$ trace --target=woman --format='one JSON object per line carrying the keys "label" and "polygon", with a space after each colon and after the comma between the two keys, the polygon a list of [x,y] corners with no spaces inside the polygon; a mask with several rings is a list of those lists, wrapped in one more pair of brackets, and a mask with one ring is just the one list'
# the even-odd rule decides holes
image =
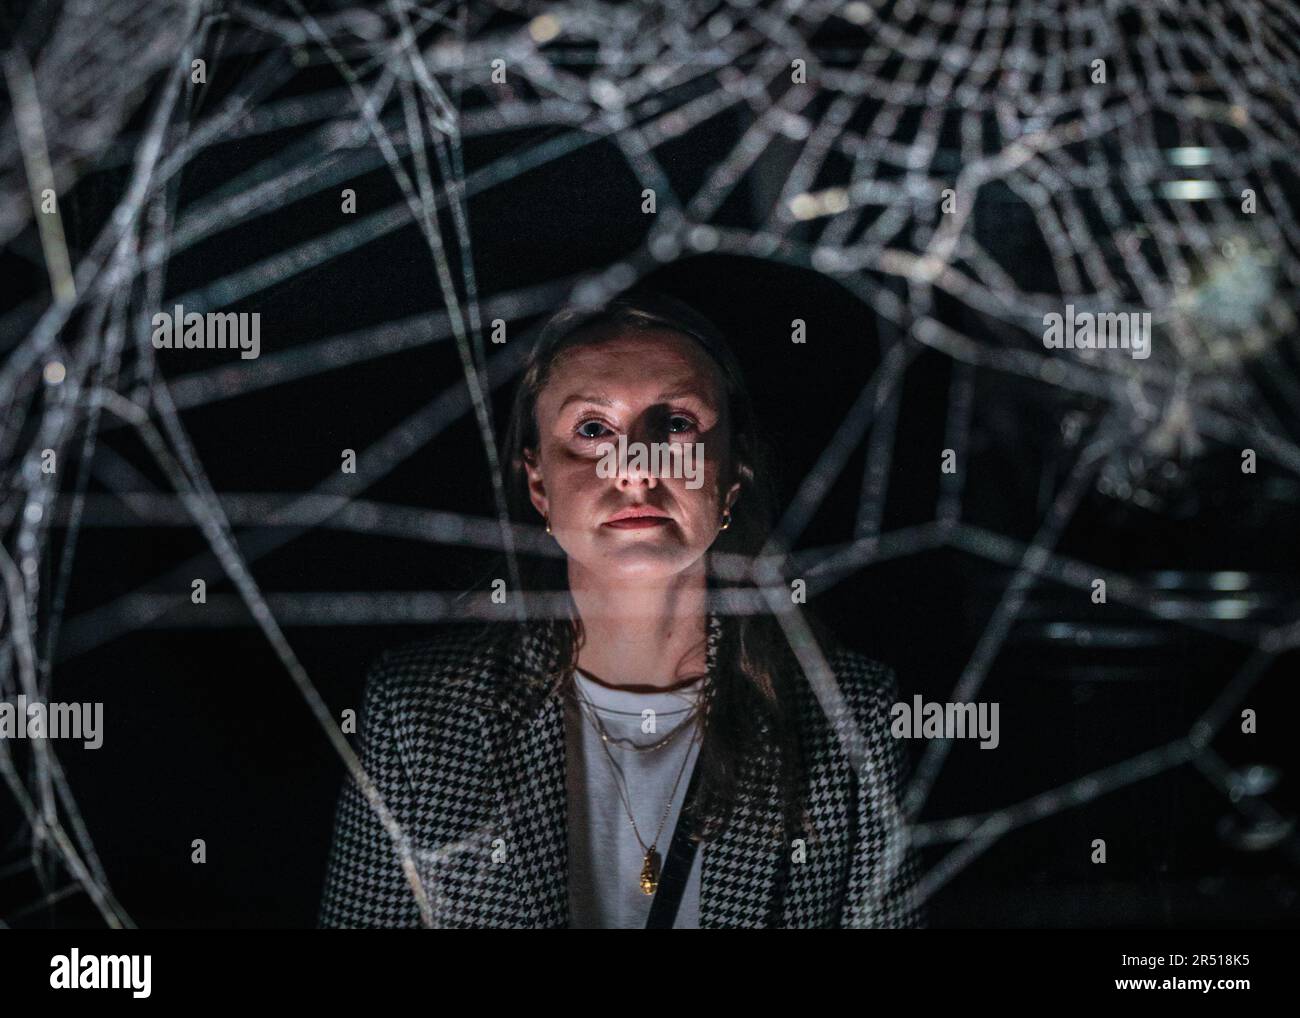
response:
{"label": "woman", "polygon": [[[772,488],[754,413],[736,361],[716,328],[686,305],[664,296],[639,295],[592,310],[565,309],[547,323],[520,384],[503,450],[513,517],[540,519],[561,553],[527,583],[531,621],[498,624],[405,646],[380,657],[366,684],[360,759],[404,836],[395,841],[354,780],[342,792],[320,916],[323,926],[760,927],[919,926],[914,859],[898,809],[901,751],[888,732],[896,687],[890,669],[817,635],[806,676],[781,622],[768,611],[790,588],[721,583],[762,550],[772,524]],[[790,606],[791,631],[806,633],[807,609]]]}

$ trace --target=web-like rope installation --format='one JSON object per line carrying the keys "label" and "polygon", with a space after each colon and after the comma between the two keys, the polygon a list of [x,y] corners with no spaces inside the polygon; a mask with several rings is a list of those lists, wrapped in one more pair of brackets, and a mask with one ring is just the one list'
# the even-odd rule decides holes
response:
{"label": "web-like rope installation", "polygon": [[[1276,407],[1300,407],[1285,344],[1294,344],[1299,237],[1295,214],[1300,15],[1287,0],[1072,3],[1068,0],[935,2],[441,5],[400,1],[353,7],[119,1],[52,6],[42,30],[3,54],[8,106],[0,139],[0,238],[44,264],[49,286],[0,319],[0,427],[4,693],[53,698],[53,664],[132,630],[167,623],[192,577],[232,581],[236,594],[210,598],[203,624],[245,625],[249,613],[395,838],[400,835],[280,626],[449,617],[456,595],[264,593],[253,574],[257,559],[314,527],[508,551],[554,553],[540,530],[507,524],[488,395],[515,377],[528,343],[485,344],[485,322],[528,319],[569,300],[599,302],[675,258],[706,252],[747,255],[825,272],[899,332],[786,510],[750,601],[732,600],[729,611],[776,610],[828,708],[839,694],[789,595],[789,577],[806,578],[811,593],[880,562],[947,546],[1015,569],[949,700],[973,701],[1035,582],[1049,580],[1085,591],[1103,576],[1116,603],[1242,641],[1252,653],[1184,739],[990,813],[914,824],[950,746],[930,742],[896,818],[899,838],[953,848],[922,880],[927,898],[1008,831],[1190,761],[1255,821],[1282,821],[1262,797],[1236,797],[1242,779],[1209,746],[1275,657],[1300,641],[1300,621],[1228,628],[1185,617],[1137,580],[1057,553],[1057,541],[1093,484],[1139,499],[1146,476],[1209,446],[1256,449],[1261,460],[1300,474],[1300,445]],[[359,453],[356,474],[331,474],[309,491],[258,497],[214,491],[186,433],[185,411],[429,342],[454,340],[465,376]],[[164,381],[149,341],[149,309],[220,310],[413,223],[423,236],[444,309]],[[526,289],[482,292],[467,245],[474,197],[507,188],[524,172],[600,142],[612,143],[658,203],[639,248],[616,265]],[[1072,434],[1074,465],[1027,544],[962,519],[976,372],[1016,375],[1046,389],[1100,400],[1106,409]],[[181,295],[163,294],[168,261],[206,238],[315,193],[332,193],[374,167],[387,166],[404,197]],[[902,381],[912,359],[928,347],[955,362],[946,443],[957,455],[930,524],[881,532]],[[84,892],[110,927],[132,925],[98,858],[54,749],[38,739],[29,781],[0,740],[0,769],[30,828],[31,850],[0,878],[52,854],[67,883],[21,913]],[[210,548],[131,594],[79,617],[62,617],[81,526],[196,525]],[[478,423],[498,519],[382,505],[365,496],[378,479],[468,414]],[[1112,312],[1151,311],[1156,325],[1151,358],[1042,348],[1042,317],[1068,303]],[[46,187],[63,197],[91,167],[126,171],[114,213],[86,252],[69,254],[58,216],[39,213]],[[213,145],[307,127],[311,134],[188,205],[175,202],[177,174]],[[979,239],[975,213],[993,192],[1014,197],[1045,253],[1036,283]],[[692,193],[677,193],[660,158],[665,145],[739,111],[747,126]],[[864,442],[868,464],[854,533],[836,547],[795,548],[832,484]],[[738,226],[723,206],[780,148],[783,177],[767,211]],[[201,103],[191,61],[252,53],[255,69],[218,100]],[[172,486],[160,492],[96,438],[119,426],[136,429]],[[482,166],[465,166],[462,141],[524,127],[549,128],[534,141]],[[339,87],[292,99],[267,99],[307,63],[334,67]],[[956,329],[938,305],[955,300],[999,329],[1001,343]],[[68,535],[52,571],[42,567],[55,526]],[[40,466],[50,448],[65,465],[54,484]],[[86,491],[93,460],[96,479],[121,495],[106,498]],[[535,616],[555,610],[541,598],[513,603]]]}

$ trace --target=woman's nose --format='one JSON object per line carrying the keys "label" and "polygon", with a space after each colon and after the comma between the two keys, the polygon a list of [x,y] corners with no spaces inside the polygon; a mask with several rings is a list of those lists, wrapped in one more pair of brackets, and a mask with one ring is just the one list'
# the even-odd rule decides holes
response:
{"label": "woman's nose", "polygon": [[659,480],[653,470],[654,465],[649,459],[648,448],[644,456],[638,456],[630,441],[626,466],[620,470],[617,476],[617,482],[620,488],[641,487],[653,488],[658,486]]}
{"label": "woman's nose", "polygon": [[627,448],[626,463],[621,463],[617,478],[620,487],[643,486],[652,488],[658,486],[659,480],[655,468],[658,458],[653,454],[657,451],[652,447],[657,441],[655,423],[643,418],[631,427],[627,435]]}

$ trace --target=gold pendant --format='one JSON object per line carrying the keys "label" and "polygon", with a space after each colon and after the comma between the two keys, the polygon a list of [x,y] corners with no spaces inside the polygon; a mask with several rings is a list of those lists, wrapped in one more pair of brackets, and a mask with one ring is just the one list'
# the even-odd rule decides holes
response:
{"label": "gold pendant", "polygon": [[652,845],[645,857],[640,877],[640,888],[645,895],[653,895],[658,887],[660,868],[659,854]]}

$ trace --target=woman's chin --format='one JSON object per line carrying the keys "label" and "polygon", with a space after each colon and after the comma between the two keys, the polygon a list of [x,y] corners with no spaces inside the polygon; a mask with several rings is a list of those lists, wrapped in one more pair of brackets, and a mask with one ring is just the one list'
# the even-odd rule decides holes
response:
{"label": "woman's chin", "polygon": [[613,580],[630,581],[644,581],[669,578],[681,572],[699,558],[699,554],[675,541],[648,541],[638,540],[611,546],[610,542],[600,542],[593,554],[582,563],[586,572]]}

